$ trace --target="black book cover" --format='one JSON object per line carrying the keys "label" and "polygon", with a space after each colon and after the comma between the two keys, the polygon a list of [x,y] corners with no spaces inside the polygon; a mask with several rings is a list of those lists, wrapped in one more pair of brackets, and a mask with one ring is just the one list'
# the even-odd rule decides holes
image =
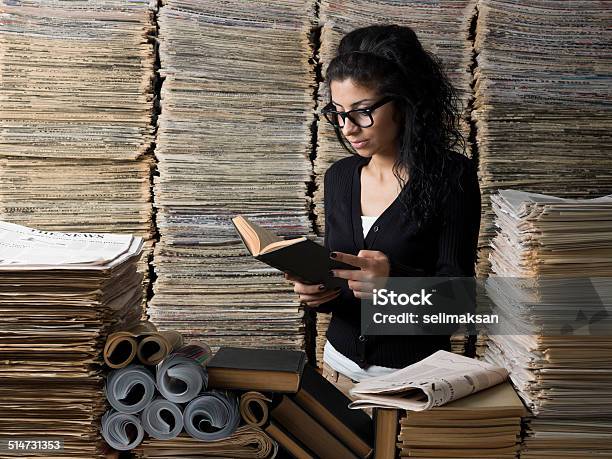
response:
{"label": "black book cover", "polygon": [[330,289],[345,286],[348,282],[344,279],[333,277],[328,273],[332,269],[356,269],[355,267],[332,259],[330,257],[330,253],[328,249],[309,239],[282,248],[271,252],[258,255],[255,258],[281,271],[294,275],[309,283],[316,284],[323,283]]}
{"label": "black book cover", "polygon": [[207,368],[224,368],[242,370],[271,371],[293,373],[300,375],[302,373],[306,360],[306,354],[302,351],[261,349],[229,347],[222,347],[218,351],[207,364]]}
{"label": "black book cover", "polygon": [[[354,434],[358,436],[372,448],[374,438],[373,432],[374,428],[372,419],[362,410],[356,410],[348,408],[348,404],[352,401],[320,374],[310,365],[306,365],[303,372],[300,389],[307,392],[329,411],[332,415],[351,430]],[[303,408],[308,411],[307,406]]]}

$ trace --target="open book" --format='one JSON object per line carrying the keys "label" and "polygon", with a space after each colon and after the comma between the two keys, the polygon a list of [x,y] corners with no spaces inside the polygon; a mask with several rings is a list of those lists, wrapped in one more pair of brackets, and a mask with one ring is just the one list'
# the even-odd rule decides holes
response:
{"label": "open book", "polygon": [[367,408],[371,407],[386,408],[394,408],[416,411],[427,410],[467,396],[498,384],[507,379],[508,374],[507,370],[485,362],[440,350],[428,357],[412,365],[380,377],[368,378],[355,385],[350,392],[357,400],[349,404],[350,408]]}
{"label": "open book", "polygon": [[246,247],[255,258],[281,271],[296,276],[306,282],[314,284],[323,283],[329,288],[340,287],[346,280],[330,276],[329,271],[333,269],[356,269],[356,267],[331,259],[329,250],[317,243],[304,237],[286,240],[240,215],[232,218],[232,222]]}

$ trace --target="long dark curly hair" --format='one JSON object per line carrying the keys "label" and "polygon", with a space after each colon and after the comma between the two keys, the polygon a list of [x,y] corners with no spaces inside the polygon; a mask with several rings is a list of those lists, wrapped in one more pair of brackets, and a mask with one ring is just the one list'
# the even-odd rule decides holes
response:
{"label": "long dark curly hair", "polygon": [[[400,117],[400,153],[392,170],[402,186],[400,197],[406,215],[420,226],[438,214],[440,205],[448,195],[453,182],[461,172],[451,168],[453,151],[465,155],[465,141],[459,129],[460,102],[437,57],[424,49],[412,28],[395,25],[374,25],[357,29],[344,36],[338,47],[336,55],[327,68],[325,79],[329,95],[331,81],[340,81],[350,78],[356,83],[378,91],[380,97],[393,96],[396,110]],[[341,144],[351,153],[356,154],[347,144],[340,129],[336,128],[336,134]],[[400,175],[401,169],[409,171],[408,186]]]}

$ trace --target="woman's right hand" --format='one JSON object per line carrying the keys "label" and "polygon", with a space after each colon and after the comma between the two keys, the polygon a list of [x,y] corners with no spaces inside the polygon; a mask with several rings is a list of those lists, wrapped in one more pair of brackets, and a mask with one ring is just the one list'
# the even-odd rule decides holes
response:
{"label": "woman's right hand", "polygon": [[299,278],[285,273],[285,279],[286,279],[294,284],[294,292],[298,294],[301,304],[306,307],[315,307],[339,297],[341,291],[340,287],[334,290],[328,290],[326,286],[322,284],[318,284],[312,285],[303,283]]}

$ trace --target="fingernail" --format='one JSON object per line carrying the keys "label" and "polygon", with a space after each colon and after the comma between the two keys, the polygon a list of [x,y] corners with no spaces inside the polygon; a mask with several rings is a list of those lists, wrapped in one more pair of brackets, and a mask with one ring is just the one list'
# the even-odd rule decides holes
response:
{"label": "fingernail", "polygon": [[335,252],[331,252],[330,255],[331,258],[335,258],[337,257],[337,253]]}
{"label": "fingernail", "polygon": [[321,284],[318,288],[320,291],[325,290],[326,286],[325,288],[325,285]]}

